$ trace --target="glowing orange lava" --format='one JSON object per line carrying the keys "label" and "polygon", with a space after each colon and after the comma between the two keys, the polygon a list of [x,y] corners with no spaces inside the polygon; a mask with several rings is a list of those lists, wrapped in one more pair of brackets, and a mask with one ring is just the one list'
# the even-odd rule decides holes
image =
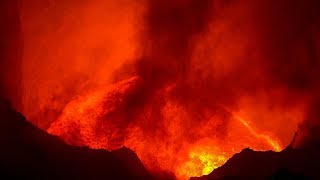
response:
{"label": "glowing orange lava", "polygon": [[[260,151],[280,151],[290,143],[299,123],[304,117],[305,96],[301,95],[301,91],[293,91],[289,88],[297,84],[282,83],[301,76],[286,76],[286,73],[294,73],[303,63],[290,67],[283,61],[290,57],[305,59],[302,52],[296,51],[297,44],[279,42],[283,36],[285,41],[301,36],[280,34],[291,29],[284,26],[281,31],[275,31],[273,21],[268,19],[272,11],[277,16],[273,5],[267,6],[270,1],[252,1],[168,0],[145,0],[141,1],[113,0],[56,1],[44,0],[34,3],[23,0],[21,20],[24,48],[21,72],[21,107],[17,107],[30,121],[42,129],[59,137],[69,144],[100,149],[114,150],[126,146],[135,152],[148,170],[155,174],[173,174],[179,179],[205,175],[224,164],[228,159],[245,148],[249,148]],[[295,48],[290,48],[291,44],[295,44]],[[288,59],[295,63],[297,59]],[[279,7],[279,14],[284,14]],[[266,20],[260,22],[259,17]],[[279,22],[290,22],[285,20]]]}
{"label": "glowing orange lava", "polygon": [[[57,135],[70,144],[81,146],[87,146],[98,149],[102,148],[111,150],[126,146],[134,150],[148,169],[153,172],[160,172],[165,171],[174,172],[175,176],[180,179],[186,179],[199,176],[206,175],[222,165],[234,154],[248,147],[258,150],[268,150],[281,151],[283,147],[281,146],[279,141],[255,129],[246,121],[236,115],[229,108],[218,106],[216,108],[215,113],[208,111],[207,116],[205,121],[198,120],[198,124],[192,124],[192,120],[184,107],[174,102],[169,96],[171,88],[166,88],[160,91],[157,96],[165,99],[165,103],[159,112],[161,117],[158,121],[159,125],[155,126],[155,122],[150,120],[157,117],[153,115],[152,105],[145,107],[143,111],[136,116],[126,117],[123,113],[128,97],[132,91],[136,91],[139,87],[141,81],[137,76],[90,92],[85,95],[76,98],[67,105],[64,111],[57,121],[52,124],[48,132]],[[226,128],[225,135],[216,133],[220,128]],[[221,123],[226,120],[230,121],[227,127],[223,127]]]}
{"label": "glowing orange lava", "polygon": [[238,116],[234,113],[228,108],[224,106],[223,106],[227,111],[233,115],[233,117],[240,121],[254,136],[260,139],[261,139],[269,144],[273,151],[280,152],[283,148],[280,141],[268,135],[261,132],[257,132],[257,130],[254,130],[253,127],[251,127],[247,121],[242,118]]}

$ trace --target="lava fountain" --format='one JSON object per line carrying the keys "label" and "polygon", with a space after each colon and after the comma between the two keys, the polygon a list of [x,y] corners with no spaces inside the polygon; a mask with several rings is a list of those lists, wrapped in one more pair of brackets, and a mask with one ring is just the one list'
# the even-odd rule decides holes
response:
{"label": "lava fountain", "polygon": [[141,80],[137,77],[133,77],[102,88],[101,87],[73,100],[67,105],[57,121],[51,124],[48,132],[57,135],[69,143],[78,146],[88,146],[92,148],[113,150],[125,146],[133,149],[144,163],[148,169],[156,173],[163,171],[173,172],[179,178],[186,178],[208,174],[214,169],[225,163],[234,153],[238,152],[247,147],[249,147],[259,150],[268,150],[281,151],[283,146],[277,138],[273,137],[267,132],[260,131],[249,125],[249,122],[239,117],[229,109],[220,105],[205,110],[197,117],[191,116],[184,106],[169,97],[175,87],[167,87],[156,93],[151,102],[147,104],[139,114],[126,114],[129,102],[133,92],[139,92],[142,84]]}

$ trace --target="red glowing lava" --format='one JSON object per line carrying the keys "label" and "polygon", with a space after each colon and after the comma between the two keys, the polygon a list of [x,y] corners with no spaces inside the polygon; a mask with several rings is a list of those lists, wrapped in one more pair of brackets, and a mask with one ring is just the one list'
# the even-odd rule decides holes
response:
{"label": "red glowing lava", "polygon": [[[142,161],[150,171],[160,172],[165,171],[173,172],[179,178],[187,178],[209,174],[214,169],[225,163],[234,153],[238,152],[247,147],[250,147],[256,150],[268,150],[281,151],[283,147],[278,140],[250,126],[248,122],[236,115],[225,107],[217,106],[213,109],[200,117],[205,119],[191,119],[186,109],[168,97],[171,92],[171,88],[166,88],[158,92],[155,101],[163,99],[164,103],[156,114],[152,104],[145,106],[139,114],[127,118],[125,112],[126,102],[132,93],[139,89],[140,80],[137,76],[127,80],[95,90],[84,95],[76,98],[67,105],[59,119],[52,124],[48,132],[57,135],[69,143],[78,146],[88,146],[92,148],[113,150],[121,147],[126,146],[134,150]],[[158,121],[156,126],[153,119]],[[224,121],[229,121],[226,125]]]}
{"label": "red glowing lava", "polygon": [[[224,164],[231,156],[245,148],[263,151],[269,150],[280,151],[290,143],[299,123],[304,119],[310,98],[306,86],[316,92],[309,77],[314,77],[315,71],[304,70],[313,64],[307,64],[309,41],[300,38],[308,36],[298,34],[309,30],[297,30],[303,26],[290,18],[301,10],[284,13],[287,4],[269,0],[240,2],[236,1],[186,0],[145,0],[141,1],[113,0],[108,1],[88,0],[73,2],[44,0],[33,4],[23,1],[21,18],[24,46],[21,86],[22,106],[17,108],[31,121],[39,127],[73,145],[112,150],[125,146],[135,151],[143,163],[151,172],[158,173],[169,172],[181,179],[209,174],[212,170]],[[288,67],[287,60],[293,63]]]}

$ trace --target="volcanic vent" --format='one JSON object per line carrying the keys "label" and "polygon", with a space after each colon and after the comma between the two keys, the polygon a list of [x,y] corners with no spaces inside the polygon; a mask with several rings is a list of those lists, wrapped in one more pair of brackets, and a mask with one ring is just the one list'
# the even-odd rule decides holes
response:
{"label": "volcanic vent", "polygon": [[299,123],[307,116],[305,112],[313,100],[310,95],[318,89],[315,78],[318,74],[316,33],[312,11],[315,2],[290,1],[292,7],[287,7],[288,1],[279,2],[267,0],[258,1],[183,0],[145,0],[141,1],[119,0],[110,1],[86,0],[76,2],[56,1],[36,1],[35,5],[22,1],[21,16],[24,44],[24,55],[22,65],[22,103],[16,105],[34,124],[72,145],[85,146],[96,149],[114,150],[125,146],[135,151],[148,170],[159,175],[169,173],[181,179],[209,174],[213,170],[222,165],[234,154],[246,148],[262,151],[270,150],[281,151],[289,144]]}

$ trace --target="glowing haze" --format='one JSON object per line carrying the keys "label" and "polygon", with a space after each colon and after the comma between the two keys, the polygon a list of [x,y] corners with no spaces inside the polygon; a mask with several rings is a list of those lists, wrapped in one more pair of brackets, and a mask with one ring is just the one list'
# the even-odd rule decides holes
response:
{"label": "glowing haze", "polygon": [[[315,34],[313,22],[310,18],[314,1],[290,1],[292,7],[287,8],[288,1],[279,2],[275,0],[250,1],[198,0],[111,0],[107,1],[93,0],[68,1],[58,0],[34,0],[34,3],[23,2],[21,16],[24,44],[24,56],[22,66],[22,106],[18,108],[36,125],[60,137],[70,144],[112,150],[125,146],[135,151],[146,167],[152,172],[159,175],[169,173],[180,179],[209,174],[213,170],[224,164],[232,155],[247,147],[257,150],[267,150],[280,151],[290,143],[299,123],[306,117],[306,113],[312,99],[309,92],[316,92],[319,86],[314,83],[313,77],[319,73],[313,63],[317,51],[311,51],[310,46],[319,47],[313,41]],[[311,67],[316,69],[308,72]]]}

